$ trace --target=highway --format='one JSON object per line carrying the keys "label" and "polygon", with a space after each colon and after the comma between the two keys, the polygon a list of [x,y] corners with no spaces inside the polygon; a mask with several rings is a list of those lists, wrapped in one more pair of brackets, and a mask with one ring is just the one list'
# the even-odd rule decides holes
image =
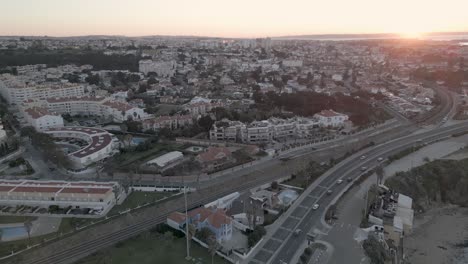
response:
{"label": "highway", "polygon": [[[307,231],[320,222],[320,218],[326,206],[346,184],[334,186],[338,177],[345,175],[352,177],[357,177],[360,167],[364,164],[368,166],[372,165],[378,156],[390,155],[389,147],[398,146],[404,148],[420,138],[426,140],[431,137],[439,138],[455,133],[468,130],[468,123],[464,123],[447,127],[440,128],[424,133],[397,139],[362,151],[341,162],[326,173],[306,191],[306,197],[301,202],[302,208],[292,212],[297,221],[285,223],[289,230],[295,230],[296,226]],[[8,259],[9,263],[25,263],[29,264],[50,263],[71,263],[94,252],[139,234],[145,230],[149,229],[160,223],[164,222],[169,213],[176,210],[182,212],[183,208],[179,202],[177,206],[164,210],[160,210],[155,217],[133,222],[128,226],[95,238],[90,238],[77,245],[73,244],[62,249],[54,250],[52,254],[25,254],[20,262],[17,258]],[[233,178],[237,184],[227,184],[226,188],[215,188],[215,191],[201,195],[194,194],[189,206],[194,207],[214,200],[218,198],[236,191],[244,191],[273,180],[280,175],[285,176],[289,168],[283,168],[280,172],[277,168],[281,162],[274,160],[255,169],[258,177],[246,178]],[[298,243],[302,242],[305,238],[305,232],[299,236],[292,238],[289,231],[277,231],[281,241],[288,240],[287,246],[282,248],[277,247],[277,243],[271,242],[267,247],[279,249],[280,254],[265,256],[268,260],[277,262],[284,257],[285,261],[293,256]],[[298,155],[292,156],[292,161],[300,159],[311,151],[301,151]],[[320,208],[315,211],[306,209],[313,205],[317,200],[321,204]],[[324,196],[325,190],[331,186],[335,188],[332,195]],[[368,159],[362,160],[355,158],[365,154]],[[255,260],[262,257],[261,251],[255,255]],[[336,150],[318,149],[316,153]],[[343,144],[331,148],[343,149]],[[276,165],[272,170],[267,171],[271,165]],[[256,261],[251,263],[267,263],[262,261]],[[407,131],[402,128],[401,132]],[[281,259],[276,257],[281,255]]]}
{"label": "highway", "polygon": [[[468,124],[464,123],[458,125],[436,129],[428,132],[412,135],[401,138],[367,149],[355,154],[337,165],[326,173],[303,193],[295,205],[290,208],[281,219],[275,230],[262,243],[248,263],[273,263],[277,264],[286,263],[290,263],[296,251],[306,239],[306,234],[314,230],[322,228],[321,220],[327,207],[332,201],[346,186],[347,182],[347,178],[355,179],[363,173],[361,169],[362,165],[369,168],[375,167],[378,163],[377,159],[381,157],[385,158],[417,144],[422,143],[429,143],[438,140],[456,133],[463,132],[468,130]],[[317,203],[321,206],[317,210],[313,210],[312,206]],[[303,231],[298,235],[293,234],[296,229],[300,229]],[[327,196],[326,192],[328,189],[332,189],[332,194]],[[337,179],[343,179],[343,184],[337,184]],[[366,156],[366,159],[361,159],[362,154]]]}
{"label": "highway", "polygon": [[[262,250],[257,253],[251,263],[266,263],[270,261],[277,264],[282,260],[288,263],[300,243],[305,240],[305,234],[314,226],[318,226],[326,205],[339,193],[340,189],[345,187],[345,183],[339,185],[335,184],[337,179],[343,177],[357,177],[360,173],[360,166],[370,166],[376,163],[376,159],[381,156],[385,157],[393,153],[410,146],[420,139],[425,141],[436,140],[459,132],[468,131],[468,122],[456,125],[440,128],[427,132],[401,138],[366,149],[344,160],[327,172],[309,188],[304,193],[300,205],[305,207],[292,208],[285,214],[291,214],[281,226],[286,226],[288,230],[278,229],[272,237],[280,237],[285,243],[266,242],[261,246],[272,249],[279,254],[274,255]],[[114,232],[99,237],[95,239],[86,241],[76,246],[61,250],[57,250],[54,254],[18,262],[13,259],[11,263],[25,263],[29,264],[52,263],[70,263],[101,249],[136,235],[155,226],[156,224],[164,222],[168,214],[174,210],[183,211],[182,207],[167,210],[160,216],[144,221],[138,222]],[[233,192],[246,190],[265,182],[265,178],[260,178],[255,181],[246,182],[233,189],[216,191],[204,199],[191,200],[190,208]],[[300,228],[305,231],[297,237],[292,237],[290,231],[296,228]],[[307,209],[317,202],[322,206],[316,211]],[[324,195],[326,188],[333,188],[333,194],[328,196]],[[359,160],[361,155],[367,155],[366,160]],[[297,221],[294,217],[301,219]]]}

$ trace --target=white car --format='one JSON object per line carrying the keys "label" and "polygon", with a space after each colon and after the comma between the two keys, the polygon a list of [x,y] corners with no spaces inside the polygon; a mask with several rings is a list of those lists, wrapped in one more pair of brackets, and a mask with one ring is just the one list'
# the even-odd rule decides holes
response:
{"label": "white car", "polygon": [[359,158],[362,160],[363,160],[367,157],[364,155]]}
{"label": "white car", "polygon": [[383,159],[384,158],[380,157],[376,160],[380,162],[381,161],[383,161]]}
{"label": "white car", "polygon": [[366,166],[362,166],[364,167],[361,167],[361,171],[366,171],[368,168]]}
{"label": "white car", "polygon": [[341,179],[337,180],[337,184],[341,184],[343,181],[344,180]]}
{"label": "white car", "polygon": [[313,210],[317,210],[319,208],[319,204],[314,204],[312,208]]}

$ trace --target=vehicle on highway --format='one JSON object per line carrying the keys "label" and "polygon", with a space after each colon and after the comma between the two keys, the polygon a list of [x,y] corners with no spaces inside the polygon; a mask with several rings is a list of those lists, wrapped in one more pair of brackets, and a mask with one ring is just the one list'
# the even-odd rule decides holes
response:
{"label": "vehicle on highway", "polygon": [[349,176],[347,179],[347,182],[351,182],[352,180],[351,176],[350,178]]}
{"label": "vehicle on highway", "polygon": [[326,194],[328,195],[332,194],[332,190],[330,189],[328,190],[327,190]]}
{"label": "vehicle on highway", "polygon": [[314,204],[312,208],[313,210],[317,210],[319,208],[319,204]]}
{"label": "vehicle on highway", "polygon": [[376,160],[380,162],[383,161],[383,157],[380,157]]}
{"label": "vehicle on highway", "polygon": [[344,180],[341,179],[337,180],[337,184],[341,184],[343,181]]}
{"label": "vehicle on highway", "polygon": [[368,168],[366,166],[362,166],[361,169],[361,171],[366,171]]}
{"label": "vehicle on highway", "polygon": [[363,160],[367,157],[364,155],[359,158],[362,160]]}
{"label": "vehicle on highway", "polygon": [[300,229],[296,229],[294,233],[295,236],[297,236],[303,231]]}

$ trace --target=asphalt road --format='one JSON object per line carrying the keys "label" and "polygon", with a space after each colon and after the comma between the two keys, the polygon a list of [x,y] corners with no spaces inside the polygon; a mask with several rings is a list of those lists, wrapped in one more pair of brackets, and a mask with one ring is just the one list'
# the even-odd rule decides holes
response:
{"label": "asphalt road", "polygon": [[[423,133],[408,136],[385,143],[362,151],[345,160],[325,174],[323,178],[306,190],[301,196],[299,204],[290,208],[281,219],[285,220],[272,232],[272,236],[263,243],[249,263],[290,263],[297,250],[306,238],[306,234],[315,228],[322,229],[321,220],[325,209],[338,194],[345,188],[347,178],[354,179],[362,174],[361,166],[365,166],[369,168],[376,166],[378,163],[377,159],[381,157],[385,158],[417,144],[432,142],[459,132],[463,132],[468,130],[468,123],[462,124],[440,128]],[[319,209],[313,211],[312,206],[316,203],[320,204]],[[293,234],[296,229],[300,229],[303,231],[298,235]],[[334,190],[330,196],[325,194],[328,189]],[[343,184],[337,184],[338,179],[344,179]],[[365,155],[367,158],[361,159],[360,155]]]}

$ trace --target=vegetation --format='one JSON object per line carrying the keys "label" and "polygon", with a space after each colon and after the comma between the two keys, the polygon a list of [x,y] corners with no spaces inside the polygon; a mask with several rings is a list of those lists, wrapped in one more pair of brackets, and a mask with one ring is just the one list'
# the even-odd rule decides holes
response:
{"label": "vegetation", "polygon": [[[171,264],[186,263],[185,257],[186,247],[186,241],[184,237],[176,237],[172,231],[166,230],[163,234],[155,231],[146,232],[134,238],[121,242],[110,248],[98,252],[78,262],[78,264],[125,264],[130,263],[147,264],[160,263]],[[210,263],[212,258],[215,264],[228,263],[215,255],[212,255],[204,248],[193,242],[190,253],[193,259],[201,263]]]}
{"label": "vegetation", "polygon": [[44,133],[38,132],[32,127],[24,127],[21,131],[21,136],[28,137],[32,145],[42,152],[43,155],[46,159],[60,167],[65,168],[70,168],[72,164],[68,157],[54,142],[53,138],[49,135]]}
{"label": "vegetation", "polygon": [[371,236],[370,235],[368,239],[364,241],[363,246],[364,250],[366,254],[370,259],[372,264],[384,264],[387,259],[388,259],[388,255],[386,250],[383,244],[376,239],[375,237]]}
{"label": "vegetation", "polygon": [[436,160],[406,172],[399,172],[393,177],[387,179],[385,184],[396,191],[412,197],[415,208],[423,210],[429,208],[434,204],[441,203],[448,203],[463,206],[468,206],[468,196],[466,195],[468,188],[468,159],[458,161],[448,160]]}
{"label": "vegetation", "polygon": [[370,95],[362,92],[354,94],[351,96],[346,96],[342,94],[338,94],[331,96],[313,92],[301,92],[289,94],[281,94],[281,96],[275,93],[271,92],[264,94],[258,91],[254,93],[254,99],[260,109],[270,109],[274,107],[292,112],[293,114],[303,116],[311,116],[325,109],[332,109],[339,112],[348,114],[350,116],[350,120],[356,125],[360,126],[365,125],[373,121],[378,121],[385,120],[389,118],[388,114],[383,110],[372,106],[364,99],[370,97]]}
{"label": "vegetation", "polygon": [[262,237],[266,234],[266,231],[264,227],[262,226],[256,226],[252,232],[248,234],[248,244],[249,248],[253,247],[259,241],[260,241]]}
{"label": "vegetation", "polygon": [[8,50],[0,51],[0,68],[8,66],[17,66],[33,64],[47,64],[48,67],[54,67],[58,65],[71,64],[81,65],[88,64],[92,65],[95,70],[127,70],[135,72],[138,71],[138,66],[139,56],[131,55],[105,55],[100,51],[70,49],[66,49],[50,51],[42,49],[30,49],[26,50]]}
{"label": "vegetation", "polygon": [[133,191],[125,200],[121,205],[115,205],[111,210],[108,215],[112,215],[119,212],[119,211],[123,211],[128,209],[132,209],[145,204],[154,202],[165,197],[170,196],[170,194],[168,193],[154,192],[149,192]]}
{"label": "vegetation", "polygon": [[403,150],[395,154],[388,157],[388,161],[391,162],[398,160],[414,152],[415,152],[423,147],[424,146],[417,145],[419,146],[414,146]]}
{"label": "vegetation", "polygon": [[291,179],[284,182],[286,184],[298,187],[305,188],[324,173],[329,167],[330,166],[321,165],[317,162],[315,161],[311,161],[301,170],[293,174],[292,175]]}

